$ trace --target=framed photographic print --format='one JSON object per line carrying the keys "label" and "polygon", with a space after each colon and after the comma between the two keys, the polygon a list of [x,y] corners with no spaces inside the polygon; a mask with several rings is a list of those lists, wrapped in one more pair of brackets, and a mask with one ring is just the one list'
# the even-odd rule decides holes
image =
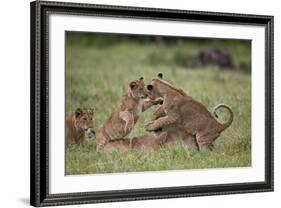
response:
{"label": "framed photographic print", "polygon": [[86,4],[36,1],[31,4],[31,205],[38,206],[65,205],[151,199],[273,191],[273,16],[222,13]]}

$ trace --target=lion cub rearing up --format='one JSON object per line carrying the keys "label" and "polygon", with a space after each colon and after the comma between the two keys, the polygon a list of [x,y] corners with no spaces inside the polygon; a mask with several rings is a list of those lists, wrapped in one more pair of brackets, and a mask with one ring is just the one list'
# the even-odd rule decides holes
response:
{"label": "lion cub rearing up", "polygon": [[156,105],[158,101],[145,100],[147,97],[147,93],[143,79],[143,76],[138,80],[132,81],[129,85],[128,91],[123,95],[117,107],[107,120],[100,127],[97,132],[96,138],[97,146],[97,151],[101,151],[107,142],[113,141],[117,139],[122,139],[128,135],[131,132],[139,117],[140,113],[144,111],[153,105]]}
{"label": "lion cub rearing up", "polygon": [[183,129],[188,133],[196,137],[196,140],[199,146],[200,147],[204,146],[211,150],[213,149],[213,142],[219,137],[220,133],[230,126],[233,120],[233,113],[231,109],[227,105],[221,104],[215,107],[213,115],[217,115],[216,112],[218,108],[224,108],[228,110],[230,114],[229,120],[225,123],[219,123],[203,104],[200,103],[189,96],[180,89],[178,89],[162,79],[163,74],[158,74],[158,77],[153,79],[149,85],[147,85],[148,93],[149,98],[154,99],[161,97],[164,101],[162,106],[165,114],[161,117],[154,121],[147,124],[145,129],[148,131],[154,131],[160,128],[173,124],[179,126]]}

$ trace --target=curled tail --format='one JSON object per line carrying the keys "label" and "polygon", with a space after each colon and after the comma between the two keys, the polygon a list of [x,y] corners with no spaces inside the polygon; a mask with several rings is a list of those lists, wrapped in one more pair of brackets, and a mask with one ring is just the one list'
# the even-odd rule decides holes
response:
{"label": "curled tail", "polygon": [[224,123],[221,124],[221,128],[222,126],[221,131],[222,131],[230,126],[233,121],[234,114],[233,113],[232,109],[228,106],[224,104],[218,104],[218,105],[214,107],[213,111],[213,115],[217,118],[218,118],[218,115],[216,111],[220,108],[224,108],[228,110],[230,114],[230,117],[228,121]]}

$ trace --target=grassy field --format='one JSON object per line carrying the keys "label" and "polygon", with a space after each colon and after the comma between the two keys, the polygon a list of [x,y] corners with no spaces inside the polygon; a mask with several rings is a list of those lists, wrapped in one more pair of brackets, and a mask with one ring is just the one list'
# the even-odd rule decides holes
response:
{"label": "grassy field", "polygon": [[[95,152],[95,142],[91,140],[80,146],[70,146],[66,152],[66,174],[83,174],[142,171],[208,168],[240,167],[251,166],[251,77],[249,67],[243,71],[235,70],[221,70],[215,67],[200,69],[191,69],[189,65],[185,65],[185,58],[197,53],[200,49],[210,47],[232,47],[234,62],[237,66],[241,62],[250,64],[250,44],[239,41],[223,41],[219,40],[211,41],[201,41],[187,40],[176,44],[144,43],[123,39],[114,42],[114,37],[95,37],[88,34],[84,35],[67,34],[66,50],[66,112],[74,111],[78,107],[96,109],[94,126],[96,130],[111,113],[128,86],[129,82],[143,76],[147,84],[158,72],[164,73],[164,78],[190,94],[195,99],[201,102],[211,110],[217,103],[224,103],[231,106],[235,114],[234,123],[217,139],[214,152],[204,151],[198,152],[179,145],[164,146],[158,152],[140,152],[132,151],[128,153],[115,152],[111,154],[99,153]],[[130,137],[147,134],[143,126],[150,121],[151,115],[157,108],[153,107],[142,114]],[[222,120],[226,119],[223,111],[218,113],[222,116]]]}

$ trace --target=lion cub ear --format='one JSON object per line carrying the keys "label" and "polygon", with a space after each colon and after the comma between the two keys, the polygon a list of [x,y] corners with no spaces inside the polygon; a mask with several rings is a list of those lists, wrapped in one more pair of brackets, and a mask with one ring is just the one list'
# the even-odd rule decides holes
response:
{"label": "lion cub ear", "polygon": [[133,81],[129,84],[131,85],[129,85],[131,90],[135,88],[137,84],[135,81]]}
{"label": "lion cub ear", "polygon": [[142,77],[140,77],[139,80],[144,80],[144,78]]}
{"label": "lion cub ear", "polygon": [[160,73],[156,76],[161,79],[163,78],[163,74],[161,73]]}
{"label": "lion cub ear", "polygon": [[75,112],[75,118],[77,118],[82,115],[82,111],[81,108],[77,108]]}

